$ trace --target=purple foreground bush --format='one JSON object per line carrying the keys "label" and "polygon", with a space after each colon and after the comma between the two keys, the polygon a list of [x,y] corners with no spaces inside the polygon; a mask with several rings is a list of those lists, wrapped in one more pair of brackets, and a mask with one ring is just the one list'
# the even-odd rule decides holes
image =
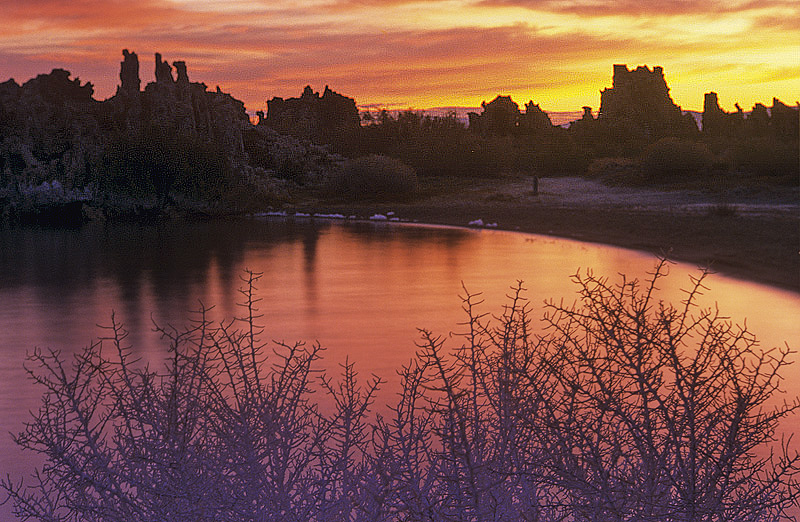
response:
{"label": "purple foreground bush", "polygon": [[652,292],[666,270],[663,262],[646,284],[624,280],[616,286],[592,274],[574,276],[582,299],[573,307],[553,302],[546,304],[544,333],[533,333],[531,313],[521,282],[514,288],[501,315],[492,318],[478,311],[479,296],[465,292],[463,303],[466,319],[460,346],[446,347],[444,338],[422,329],[418,355],[401,371],[400,397],[387,416],[370,413],[379,379],[360,384],[352,363],[335,380],[316,370],[323,350],[317,345],[264,344],[253,289],[259,275],[250,273],[244,282],[245,317],[214,325],[201,310],[198,321],[185,331],[161,330],[171,347],[168,365],[161,372],[136,364],[122,327],[113,321],[107,337],[70,362],[55,353],[37,351],[29,356],[30,374],[45,390],[41,407],[15,442],[44,456],[47,464],[26,482],[7,479],[2,486],[22,520],[63,521],[601,521],[777,521],[800,502],[800,459],[786,441],[769,451],[779,422],[800,407],[799,402],[770,407],[790,350],[761,351],[750,333],[724,320],[716,310],[700,310],[694,302],[703,288],[701,276],[679,308],[656,300]]}

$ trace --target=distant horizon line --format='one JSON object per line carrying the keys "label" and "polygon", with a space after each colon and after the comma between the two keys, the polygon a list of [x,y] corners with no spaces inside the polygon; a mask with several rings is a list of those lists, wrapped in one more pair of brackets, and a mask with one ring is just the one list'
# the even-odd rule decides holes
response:
{"label": "distant horizon line", "polygon": [[[469,112],[474,112],[481,113],[482,106],[469,107],[471,106],[437,106],[425,108],[390,108],[384,105],[378,104],[356,104],[360,113],[367,112],[374,114],[385,110],[391,114],[395,114],[409,111],[423,113],[427,115],[440,116],[444,116],[455,111],[457,119],[467,121]],[[566,124],[579,119],[584,114],[583,110],[574,110],[566,111],[550,110],[542,109],[550,118],[552,123],[557,126]],[[592,109],[593,116],[597,117],[599,110]]]}
{"label": "distant horizon line", "polygon": [[[452,112],[456,112],[456,119],[464,123],[468,123],[468,113],[473,112],[481,113],[482,107],[456,106],[439,106],[424,108],[389,108],[385,105],[375,104],[357,105],[356,105],[360,115],[366,112],[377,114],[384,110],[393,116],[408,111],[434,116],[445,116]],[[570,111],[541,109],[549,116],[553,126],[564,126],[580,119],[584,115],[584,110],[574,110]],[[680,108],[683,114],[691,114],[700,126],[703,111]],[[262,111],[245,110],[252,121],[257,121],[257,113]],[[599,109],[591,109],[592,117],[597,118],[599,114]],[[746,115],[753,111],[742,111]]]}
{"label": "distant horizon line", "polygon": [[[392,109],[386,108],[377,104],[367,104],[365,105],[357,105],[360,113],[366,112],[375,113],[379,113],[383,110],[387,110],[390,114],[395,114],[409,111],[438,116],[443,116],[455,111],[457,119],[467,121],[469,112],[480,112],[483,107],[453,106],[442,106],[426,108],[418,108]],[[584,115],[584,110],[552,110],[542,109],[550,118],[553,125],[558,126],[563,126],[579,119]],[[703,111],[681,109],[683,114],[692,114],[699,124]],[[592,108],[591,111],[593,117],[597,118],[599,114],[599,109]],[[752,111],[744,111],[744,114],[748,114]]]}

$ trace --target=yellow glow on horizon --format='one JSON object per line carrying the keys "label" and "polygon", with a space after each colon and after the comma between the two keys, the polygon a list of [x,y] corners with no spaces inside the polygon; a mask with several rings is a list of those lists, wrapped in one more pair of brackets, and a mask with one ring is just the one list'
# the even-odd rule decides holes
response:
{"label": "yellow glow on horizon", "polygon": [[583,105],[598,108],[601,90],[612,85],[612,64],[662,66],[674,101],[685,109],[701,110],[704,93],[714,89],[728,111],[736,100],[747,110],[756,102],[769,104],[774,96],[791,105],[800,95],[800,28],[789,23],[800,11],[787,2],[774,6],[741,0],[718,11],[699,0],[680,2],[679,11],[670,12],[670,1],[659,10],[595,0],[571,0],[561,5],[551,2],[530,2],[528,7],[484,3],[479,0],[402,1],[398,0],[312,0],[299,3],[287,0],[149,0],[134,12],[115,3],[85,0],[72,7],[53,0],[40,0],[35,3],[19,3],[7,16],[14,16],[0,42],[4,73],[23,81],[17,70],[30,70],[33,63],[57,64],[71,70],[94,61],[92,71],[107,67],[104,77],[81,77],[96,84],[98,95],[115,92],[121,48],[128,48],[139,53],[143,81],[150,81],[152,53],[157,50],[169,60],[186,59],[191,80],[226,87],[252,111],[263,108],[264,100],[276,95],[296,97],[307,83],[320,90],[326,85],[362,104],[418,108],[446,106],[475,106],[500,94],[510,95],[521,106],[529,100],[550,111],[579,111]]}

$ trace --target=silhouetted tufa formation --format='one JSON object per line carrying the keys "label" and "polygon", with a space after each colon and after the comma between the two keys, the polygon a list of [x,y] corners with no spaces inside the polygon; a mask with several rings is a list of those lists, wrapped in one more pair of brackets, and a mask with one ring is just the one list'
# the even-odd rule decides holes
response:
{"label": "silhouetted tufa formation", "polygon": [[469,120],[469,127],[472,131],[482,135],[498,135],[502,136],[512,134],[518,126],[520,113],[518,104],[512,100],[510,96],[498,95],[495,99],[490,102],[483,101],[481,104],[482,113],[471,112],[468,114]]}
{"label": "silhouetted tufa formation", "polygon": [[0,187],[15,183],[31,181],[36,184],[46,181],[59,180],[70,186],[85,183],[92,165],[99,161],[102,155],[102,106],[93,99],[93,87],[91,83],[81,84],[80,79],[71,79],[68,70],[54,69],[51,73],[39,75],[20,86],[12,79],[0,85]]}
{"label": "silhouetted tufa formation", "polygon": [[736,113],[727,113],[720,108],[718,100],[718,96],[716,92],[710,92],[705,94],[702,118],[702,132],[708,135],[723,136],[731,136],[740,129],[744,121],[744,115],[740,105],[736,104]]}
{"label": "silhouetted tufa formation", "polygon": [[204,83],[190,82],[185,61],[170,64],[155,54],[155,80],[141,89],[138,54],[125,49],[120,67],[120,83],[114,96],[102,102],[93,99],[93,85],[71,79],[69,71],[58,69],[19,85],[12,79],[0,85],[0,218],[22,219],[31,213],[38,222],[44,205],[56,206],[90,201],[115,215],[128,212],[128,207],[163,208],[178,199],[188,205],[218,206],[246,204],[262,205],[273,197],[282,197],[283,190],[275,178],[290,173],[293,177],[316,176],[338,159],[325,156],[325,152],[283,138],[270,129],[258,129],[251,124],[242,102],[218,89],[210,92]]}
{"label": "silhouetted tufa formation", "polygon": [[134,93],[138,93],[140,89],[139,65],[138,56],[134,53],[129,52],[126,48],[123,52],[124,59],[121,63],[120,74],[120,78],[121,84],[117,92]]}
{"label": "silhouetted tufa formation", "polygon": [[525,113],[520,115],[520,127],[523,133],[531,134],[535,134],[549,130],[553,128],[552,122],[549,116],[542,110],[538,104],[534,104],[533,101],[529,101],[525,106]]}
{"label": "silhouetted tufa formation", "polygon": [[567,128],[555,126],[540,106],[529,101],[522,110],[508,95],[482,103],[482,113],[470,113],[468,129],[453,113],[439,118],[408,110],[393,116],[387,110],[361,124],[355,100],[325,87],[321,96],[308,85],[298,98],[268,100],[266,113],[258,111],[258,125],[252,125],[242,102],[219,90],[209,91],[205,84],[190,81],[185,61],[168,62],[156,52],[153,81],[141,88],[139,57],[125,48],[119,71],[120,83],[113,97],[101,102],[94,99],[93,85],[70,77],[68,70],[56,69],[19,85],[13,79],[0,84],[0,219],[60,201],[70,204],[88,201],[114,213],[122,204],[162,209],[181,204],[220,208],[261,207],[268,201],[288,198],[288,187],[326,187],[347,156],[378,154],[400,159],[421,175],[492,176],[504,172],[591,174],[606,179],[610,167],[613,179],[650,183],[728,172],[769,177],[779,183],[796,185],[798,168],[798,109],[773,99],[771,108],[757,103],[748,115],[739,108],[732,114],[721,109],[716,93],[705,94],[701,133],[693,117],[673,102],[661,67],[628,69],[626,65],[614,65],[612,87],[602,90],[598,118],[585,106],[582,117]]}
{"label": "silhouetted tufa formation", "polygon": [[161,54],[155,53],[155,82],[148,84],[140,95],[143,108],[141,121],[151,128],[155,128],[165,134],[175,133],[182,136],[214,143],[218,147],[235,163],[244,161],[242,134],[249,122],[243,103],[218,89],[214,92],[207,90],[206,84],[189,81],[186,65],[183,61],[173,62],[178,78],[173,77],[172,66],[161,58]]}
{"label": "silhouetted tufa formation", "polygon": [[259,124],[267,126],[281,133],[312,141],[316,143],[331,144],[338,140],[350,140],[360,130],[360,119],[355,100],[337,93],[326,86],[321,96],[307,85],[300,97],[286,99],[275,97],[267,101],[267,113],[264,119],[263,113],[259,113]]}
{"label": "silhouetted tufa formation", "polygon": [[702,133],[710,138],[722,138],[726,139],[737,138],[768,137],[784,141],[796,140],[800,131],[799,127],[798,108],[788,106],[777,99],[773,98],[772,107],[768,108],[759,102],[746,117],[739,104],[735,104],[736,112],[727,113],[719,105],[717,92],[710,92],[705,94],[702,118]]}
{"label": "silhouetted tufa formation", "polygon": [[162,55],[159,53],[155,53],[155,78],[157,84],[169,84],[174,82],[172,74],[172,70],[170,66],[167,62],[162,60]]}
{"label": "silhouetted tufa formation", "polygon": [[536,104],[530,101],[525,105],[525,113],[520,112],[518,104],[509,97],[500,95],[488,103],[484,101],[481,105],[482,113],[469,112],[469,130],[485,136],[505,136],[515,134],[535,135],[551,130],[553,126],[549,116]]}
{"label": "silhouetted tufa formation", "polygon": [[173,80],[170,66],[156,54],[156,82],[149,84],[140,92],[139,62],[136,54],[125,49],[120,68],[120,84],[115,95],[102,103],[93,100],[93,85],[71,79],[68,71],[57,69],[46,75],[40,75],[19,87],[12,79],[0,86],[0,108],[2,112],[0,156],[0,172],[5,185],[10,177],[34,184],[55,179],[81,184],[102,174],[102,153],[113,140],[136,141],[157,132],[162,135],[203,141],[220,148],[232,163],[244,162],[242,132],[249,120],[242,103],[228,95],[218,92],[208,92],[204,84],[189,82],[184,62],[175,62],[178,80]]}
{"label": "silhouetted tufa formation", "polygon": [[662,67],[656,66],[651,70],[646,66],[640,66],[633,70],[628,70],[626,65],[616,63],[613,67],[612,87],[601,90],[601,102],[598,121],[608,128],[611,134],[623,140],[634,139],[650,142],[666,136],[689,136],[698,131],[697,127],[691,116],[684,115],[680,107],[674,103],[669,94]]}

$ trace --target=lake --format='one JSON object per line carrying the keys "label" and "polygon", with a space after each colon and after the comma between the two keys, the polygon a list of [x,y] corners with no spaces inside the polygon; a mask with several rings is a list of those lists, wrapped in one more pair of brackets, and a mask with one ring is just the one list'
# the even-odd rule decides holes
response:
{"label": "lake", "polygon": [[[104,332],[98,325],[109,325],[112,311],[130,332],[129,342],[144,360],[160,365],[168,349],[152,330],[153,321],[162,325],[184,326],[200,303],[213,306],[216,319],[240,315],[240,290],[245,269],[263,273],[256,289],[267,337],[274,340],[318,342],[327,349],[323,366],[334,371],[349,357],[365,380],[372,372],[388,380],[378,401],[392,402],[396,371],[414,355],[420,327],[442,334],[460,330],[462,284],[472,293],[483,292],[483,311],[499,313],[509,288],[522,279],[539,318],[546,298],[575,300],[577,288],[569,279],[578,270],[592,269],[598,274],[644,278],[658,260],[651,254],[549,237],[501,231],[417,226],[383,222],[356,222],[287,218],[267,218],[199,223],[171,223],[155,226],[129,225],[89,226],[72,230],[13,228],[0,230],[0,431],[0,473],[17,475],[30,469],[32,457],[18,452],[6,434],[20,431],[29,411],[38,406],[41,391],[28,381],[22,367],[26,352],[34,347],[60,349],[65,355],[79,351]],[[702,302],[712,306],[716,301],[724,314],[749,326],[766,347],[787,344],[796,349],[800,343],[800,294],[713,274],[706,282],[710,289]],[[675,264],[668,279],[661,284],[663,298],[678,303],[697,268]],[[798,378],[790,381],[792,395],[800,394]]]}

